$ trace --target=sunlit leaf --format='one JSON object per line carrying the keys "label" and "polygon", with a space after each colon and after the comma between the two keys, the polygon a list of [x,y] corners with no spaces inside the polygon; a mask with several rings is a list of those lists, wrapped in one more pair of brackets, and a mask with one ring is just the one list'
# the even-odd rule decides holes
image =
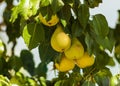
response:
{"label": "sunlit leaf", "polygon": [[61,82],[63,81],[59,80],[61,81],[57,81],[54,86],[61,86]]}
{"label": "sunlit leaf", "polygon": [[50,4],[50,0],[40,0],[40,7],[44,7],[49,5]]}
{"label": "sunlit leaf", "polygon": [[43,86],[47,86],[46,83],[46,79],[44,77],[40,77],[40,81],[42,85]]}
{"label": "sunlit leaf", "polygon": [[0,76],[0,86],[10,86],[10,82],[8,78],[8,77],[1,75]]}
{"label": "sunlit leaf", "polygon": [[31,9],[32,11],[32,15],[35,15],[36,14],[38,9],[39,9],[39,5],[41,0],[30,0],[30,3],[32,7]]}
{"label": "sunlit leaf", "polygon": [[41,24],[31,23],[30,23],[26,25],[23,31],[23,36],[24,40],[27,45],[29,49],[32,49],[36,47],[40,44],[40,42],[44,41],[45,37],[44,39],[45,32],[44,34],[44,30]]}
{"label": "sunlit leaf", "polygon": [[20,15],[26,20],[33,15],[35,15],[36,14],[39,7],[40,0],[20,0],[19,4],[16,6],[12,8],[12,14],[10,20],[10,22],[14,22],[18,17],[18,15]]}

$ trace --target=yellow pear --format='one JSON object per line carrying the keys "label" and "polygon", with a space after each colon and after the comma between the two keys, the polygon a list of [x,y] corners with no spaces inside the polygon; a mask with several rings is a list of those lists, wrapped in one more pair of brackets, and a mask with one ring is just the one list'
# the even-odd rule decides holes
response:
{"label": "yellow pear", "polygon": [[66,50],[70,47],[71,43],[71,40],[68,34],[67,34],[62,30],[62,26],[58,25],[51,38],[51,45],[54,50],[58,52],[62,52]]}
{"label": "yellow pear", "polygon": [[76,38],[73,38],[72,41],[71,47],[67,50],[64,52],[66,57],[70,59],[79,59],[83,56],[84,52],[84,48],[80,41]]}
{"label": "yellow pear", "polygon": [[92,55],[90,56],[86,51],[85,53],[80,59],[76,60],[76,62],[77,66],[81,68],[85,68],[93,65],[95,61],[94,55]]}
{"label": "yellow pear", "polygon": [[65,57],[65,56],[64,54],[61,58],[61,59],[60,63],[55,63],[55,65],[56,69],[62,72],[70,71],[71,70],[75,67],[75,63],[74,60],[71,60]]}
{"label": "yellow pear", "polygon": [[48,21],[47,22],[46,17],[42,16],[41,12],[39,15],[40,22],[41,21],[44,25],[48,26],[52,26],[56,25],[59,21],[59,19],[56,14],[52,15],[50,20]]}

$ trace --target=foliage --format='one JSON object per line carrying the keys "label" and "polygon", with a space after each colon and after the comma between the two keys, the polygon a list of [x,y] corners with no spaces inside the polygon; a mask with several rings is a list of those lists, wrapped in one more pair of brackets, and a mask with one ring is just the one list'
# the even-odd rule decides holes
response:
{"label": "foliage", "polygon": [[[102,14],[98,14],[91,16],[89,9],[94,9],[94,8],[99,6],[100,3],[102,3],[102,0],[83,0],[82,4],[80,0],[18,0],[18,5],[13,5],[13,0],[0,0],[0,4],[3,1],[7,3],[7,6],[3,14],[4,21],[0,26],[0,31],[2,31],[1,27],[5,24],[6,26],[6,33],[9,39],[8,43],[12,42],[13,44],[11,51],[12,51],[12,55],[11,56],[7,56],[6,52],[7,52],[6,46],[3,41],[3,45],[0,45],[0,50],[4,45],[4,52],[0,53],[0,86],[12,86],[12,84],[17,84],[20,86],[24,85],[27,86],[96,86],[97,83],[100,86],[117,86],[120,82],[116,85],[111,85],[111,81],[113,82],[112,78],[114,77],[111,73],[110,68],[109,70],[108,66],[115,66],[115,63],[113,59],[116,59],[119,64],[120,62],[120,11],[118,11],[119,17],[115,28],[110,28],[106,19],[104,15]],[[79,39],[84,47],[84,50],[88,52],[90,55],[94,54],[95,56],[95,62],[92,66],[85,68],[80,68],[76,65],[72,71],[63,72],[59,72],[58,70],[58,76],[57,76],[51,80],[47,80],[48,64],[53,61],[53,69],[56,73],[55,69],[54,64],[57,60],[59,63],[61,53],[57,52],[53,49],[52,48],[50,44],[51,37],[57,26],[57,25],[51,26],[47,26],[42,23],[39,18],[39,17],[40,12],[48,21],[51,19],[52,15],[56,14],[59,19],[58,25],[59,23],[62,26],[65,33],[68,33],[71,39],[75,37]],[[28,48],[28,50],[22,50],[20,56],[16,56],[14,53],[14,49],[16,45],[16,39],[22,36]],[[32,49],[36,48],[37,47],[38,47],[40,58],[41,61],[37,67],[35,67],[35,63],[33,59],[34,58],[31,52]],[[31,76],[27,76],[20,72],[21,67],[22,68],[27,71],[30,75]],[[114,55],[110,56],[106,51],[108,51]]]}

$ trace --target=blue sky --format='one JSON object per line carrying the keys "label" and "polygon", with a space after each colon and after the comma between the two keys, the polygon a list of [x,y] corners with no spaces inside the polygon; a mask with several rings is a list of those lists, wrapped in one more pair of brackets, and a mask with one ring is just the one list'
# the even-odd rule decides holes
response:
{"label": "blue sky", "polygon": [[105,15],[106,18],[108,22],[109,26],[114,27],[115,27],[115,24],[117,20],[118,16],[117,10],[120,9],[120,0],[103,0],[103,3],[100,4],[98,8],[97,6],[96,8],[90,10],[91,15],[98,14],[96,13],[100,13],[104,15]]}

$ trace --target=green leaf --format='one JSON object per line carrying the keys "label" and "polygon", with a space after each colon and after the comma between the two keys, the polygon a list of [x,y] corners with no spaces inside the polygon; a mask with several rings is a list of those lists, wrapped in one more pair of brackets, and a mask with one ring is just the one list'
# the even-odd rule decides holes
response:
{"label": "green leaf", "polygon": [[37,81],[32,78],[28,78],[27,76],[27,85],[30,86],[38,86]]}
{"label": "green leaf", "polygon": [[40,78],[40,76],[45,77],[46,77],[46,75],[48,68],[47,70],[47,66],[46,62],[41,62],[37,67],[35,70],[35,74],[37,74]]}
{"label": "green leaf", "polygon": [[4,53],[5,51],[6,53],[3,41],[0,39],[0,59],[1,57]]}
{"label": "green leaf", "polygon": [[73,12],[74,10],[75,15],[72,15],[76,17],[78,13],[78,9],[81,4],[80,0],[72,0],[72,2],[70,4],[72,8]]}
{"label": "green leaf", "polygon": [[115,41],[107,37],[103,38],[96,37],[95,40],[96,38],[97,43],[105,49],[107,49],[112,52],[114,44]]}
{"label": "green leaf", "polygon": [[9,10],[5,10],[3,17],[4,17],[4,22],[6,23],[7,27],[6,28],[6,32],[9,38],[9,42],[17,40],[15,39],[21,35],[20,32],[20,17],[17,18],[19,19],[16,19],[14,23],[11,23],[9,20],[11,15],[11,11]]}
{"label": "green leaf", "polygon": [[62,81],[60,80],[61,81],[57,81],[54,86],[62,86],[60,85]]}
{"label": "green leaf", "polygon": [[63,0],[64,3],[71,4],[73,3],[73,0]]}
{"label": "green leaf", "polygon": [[62,0],[51,0],[51,7],[54,13],[57,13],[64,5],[64,4]]}
{"label": "green leaf", "polygon": [[90,16],[89,12],[89,9],[87,5],[83,4],[82,3],[78,9],[78,13],[77,16],[78,14],[78,19],[82,27],[85,28],[87,24],[89,19],[89,14]]}
{"label": "green leaf", "polygon": [[58,53],[54,51],[49,43],[45,42],[41,43],[43,44],[40,44],[39,48],[39,52],[41,61],[43,61],[47,63],[50,63],[48,62],[53,61],[54,58],[54,56],[55,58]]}
{"label": "green leaf", "polygon": [[34,75],[35,63],[34,65],[33,57],[32,53],[27,50],[22,50],[20,54],[20,57],[23,64],[23,67],[32,75]]}
{"label": "green leaf", "polygon": [[110,86],[120,86],[120,74],[115,74],[117,75],[112,76],[110,80]]}
{"label": "green leaf", "polygon": [[112,74],[109,68],[105,67],[103,69],[99,70],[100,71],[96,74],[102,77],[104,76],[111,77],[112,75]]}
{"label": "green leaf", "polygon": [[109,82],[110,78],[112,75],[109,69],[107,68],[103,68],[105,69],[101,69],[94,77],[96,82],[99,86],[109,86]]}
{"label": "green leaf", "polygon": [[24,28],[23,33],[22,32],[24,40],[30,50],[36,47],[41,43],[39,42],[43,42],[45,38],[45,35],[44,30],[41,24],[31,23],[27,24]]}
{"label": "green leaf", "polygon": [[87,80],[81,85],[84,86],[96,86],[94,82],[90,81],[87,81]]}
{"label": "green leaf", "polygon": [[72,85],[68,82],[68,78],[67,80],[61,80],[55,83],[55,86],[68,86]]}
{"label": "green leaf", "polygon": [[104,15],[100,14],[95,14],[97,15],[93,16],[93,22],[92,20],[93,24],[93,32],[98,36],[101,38],[103,38],[107,36],[109,32],[109,29],[107,21]]}
{"label": "green leaf", "polygon": [[69,21],[71,17],[71,9],[69,5],[64,5],[64,7],[62,7],[62,8],[59,12],[59,17],[61,21],[61,22],[64,26],[65,27],[68,23],[69,25]]}
{"label": "green leaf", "polygon": [[116,59],[119,64],[120,62],[120,54],[115,54],[115,59]]}
{"label": "green leaf", "polygon": [[115,66],[115,63],[112,57],[108,59],[110,60],[109,61],[107,65],[111,66]]}
{"label": "green leaf", "polygon": [[102,4],[102,0],[84,0],[84,1],[88,6],[92,8],[97,7],[98,7],[101,2]]}
{"label": "green leaf", "polygon": [[120,32],[120,24],[118,24],[120,23],[116,24],[116,26],[114,30],[114,36],[116,40],[117,43],[120,43],[120,34],[119,36]]}
{"label": "green leaf", "polygon": [[97,76],[96,75],[95,79],[98,85],[101,86],[109,86],[109,78],[106,76],[101,77]]}
{"label": "green leaf", "polygon": [[83,31],[83,30],[80,26],[79,22],[77,20],[73,22],[75,23],[72,24],[72,36],[77,37],[81,36]]}
{"label": "green leaf", "polygon": [[7,63],[3,57],[0,57],[0,74],[4,73],[4,69],[7,68]]}
{"label": "green leaf", "polygon": [[14,69],[16,72],[20,70],[19,69],[22,67],[22,63],[20,58],[16,56],[14,56],[10,57],[10,59],[8,61],[8,65],[10,69]]}
{"label": "green leaf", "polygon": [[40,0],[40,7],[44,7],[49,5],[50,4],[50,0]]}
{"label": "green leaf", "polygon": [[[94,64],[95,68],[99,69],[104,68],[109,62],[110,57],[111,58],[107,53],[103,51],[98,51],[100,52],[97,51],[95,55],[96,56],[95,59],[95,63]],[[103,62],[103,60],[104,60],[104,61]],[[102,63],[102,64],[101,65],[101,63]]]}
{"label": "green leaf", "polygon": [[96,43],[94,41],[88,33],[87,33],[85,37],[85,42],[87,46],[87,49],[90,54],[92,54],[92,53],[94,49],[94,45],[92,45]]}
{"label": "green leaf", "polygon": [[40,77],[40,81],[42,85],[43,86],[47,86],[46,83],[46,79],[44,77]]}
{"label": "green leaf", "polygon": [[79,71],[73,71],[69,76],[68,82],[70,82],[70,84],[75,84],[72,86],[77,86],[77,85],[82,79],[82,75],[78,72],[80,72],[80,68],[79,67]]}

